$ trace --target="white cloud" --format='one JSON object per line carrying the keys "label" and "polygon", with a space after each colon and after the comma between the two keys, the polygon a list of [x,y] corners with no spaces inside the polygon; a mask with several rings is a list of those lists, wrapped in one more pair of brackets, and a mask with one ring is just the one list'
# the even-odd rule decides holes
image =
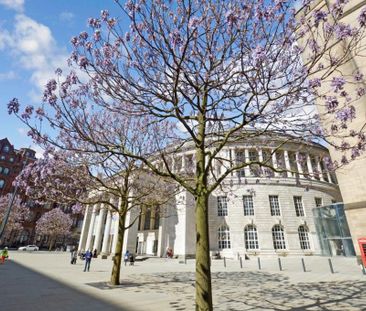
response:
{"label": "white cloud", "polygon": [[12,71],[4,72],[0,72],[0,81],[11,80],[17,79],[18,77],[17,73],[11,70]]}
{"label": "white cloud", "polygon": [[23,136],[27,136],[27,134],[28,130],[26,128],[20,127],[21,128],[17,128],[18,133]]}
{"label": "white cloud", "polygon": [[75,16],[72,12],[64,11],[59,14],[59,19],[64,22],[69,22],[73,20]]}
{"label": "white cloud", "polygon": [[35,151],[36,152],[36,156],[39,160],[40,159],[44,157],[44,151],[40,146],[36,145],[31,145],[30,148],[31,149]]}
{"label": "white cloud", "polygon": [[12,9],[18,12],[22,12],[24,9],[24,0],[0,0],[0,5],[2,5],[10,9]]}
{"label": "white cloud", "polygon": [[[55,77],[55,69],[59,67],[63,69],[68,68],[66,63],[67,55],[65,50],[58,47],[50,29],[45,25],[38,22],[23,14],[17,14],[15,17],[14,28],[11,30],[2,30],[0,33],[0,48],[9,50],[16,58],[22,68],[26,69],[32,72],[30,79],[36,89],[30,91],[32,100],[33,99],[39,100],[44,87],[47,82],[50,78]],[[39,96],[35,98],[36,93]]]}

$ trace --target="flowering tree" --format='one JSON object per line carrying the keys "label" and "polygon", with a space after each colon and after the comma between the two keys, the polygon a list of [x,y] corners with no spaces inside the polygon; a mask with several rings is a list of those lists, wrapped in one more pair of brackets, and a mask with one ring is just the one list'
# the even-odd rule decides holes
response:
{"label": "flowering tree", "polygon": [[43,214],[36,224],[36,230],[37,234],[44,235],[49,235],[49,250],[51,250],[55,243],[58,236],[63,235],[69,235],[72,224],[72,221],[69,215],[65,214],[60,208],[55,208],[50,211]]}
{"label": "flowering tree", "polygon": [[[13,233],[17,233],[23,229],[22,223],[27,220],[30,214],[29,208],[23,203],[21,199],[17,196],[14,201],[11,210],[7,223],[5,227],[4,235],[3,236],[4,240],[9,239]],[[0,196],[0,224],[3,220],[10,201],[11,201],[11,194],[9,194],[4,196]]]}
{"label": "flowering tree", "polygon": [[[14,98],[8,105],[10,113],[15,113],[31,128],[30,135],[38,142],[69,150],[75,150],[75,134],[87,136],[95,122],[92,111],[103,112],[106,118],[125,115],[131,119],[149,116],[141,131],[153,152],[140,152],[125,144],[126,139],[109,139],[109,128],[104,124],[91,139],[88,152],[101,155],[125,156],[140,163],[157,175],[173,179],[195,197],[196,232],[196,310],[212,310],[211,276],[209,260],[208,197],[234,171],[253,165],[279,172],[285,170],[270,163],[269,158],[257,159],[235,159],[223,155],[223,148],[239,141],[259,140],[271,146],[272,154],[284,144],[299,139],[327,143],[343,152],[343,160],[335,163],[328,161],[329,168],[335,168],[360,155],[365,148],[365,137],[362,126],[351,130],[347,128],[357,113],[353,103],[365,94],[362,77],[357,71],[345,77],[340,70],[355,55],[361,55],[366,15],[364,9],[355,27],[338,21],[346,1],[336,0],[329,10],[319,9],[308,15],[308,8],[314,7],[313,1],[304,1],[298,12],[293,8],[298,1],[271,0],[233,1],[180,0],[176,2],[156,0],[148,1],[128,0],[124,5],[116,0],[122,12],[130,21],[130,28],[125,31],[117,18],[111,17],[107,11],[102,11],[101,17],[89,19],[90,32],[82,32],[70,40],[74,48],[68,63],[75,69],[64,78],[58,69],[59,79],[48,82],[44,95],[44,103],[48,105],[46,109],[29,106],[19,113],[19,102]],[[177,156],[189,146],[193,146],[195,153],[192,164],[193,176],[176,169]],[[37,119],[46,120],[56,131],[55,135],[47,135],[33,122],[32,115]],[[170,128],[161,135],[159,131],[150,131],[145,136],[144,128]],[[346,84],[357,84],[357,91],[345,91]],[[277,142],[273,139],[277,134],[286,137],[286,141]],[[323,110],[317,111],[314,107],[315,100],[323,106]],[[321,129],[319,121],[325,118],[328,126]]]}
{"label": "flowering tree", "polygon": [[[105,151],[105,146],[115,141],[124,141],[125,146],[137,153],[151,153],[152,149],[146,137],[152,134],[156,135],[163,132],[164,128],[155,129],[148,124],[144,128],[147,118],[131,119],[121,116],[116,116],[114,121],[112,114],[107,118],[97,111],[93,114],[89,112],[90,118],[80,121],[74,119],[75,127],[86,126],[79,132],[74,133],[73,141],[66,139],[63,135],[59,140],[64,142],[63,148],[69,151],[56,150],[46,143],[48,148],[44,158],[27,166],[16,179],[16,183],[25,195],[39,202],[53,202],[69,204],[73,204],[73,213],[81,213],[86,206],[101,204],[119,214],[118,231],[118,240],[113,258],[113,266],[111,280],[112,285],[118,285],[120,281],[120,269],[122,261],[122,253],[125,231],[133,225],[146,208],[164,204],[170,200],[176,191],[174,186],[169,185],[161,178],[152,178],[151,173],[145,170],[136,159],[116,154],[112,155]],[[127,212],[136,211],[137,216],[131,218],[130,222],[126,223]],[[160,217],[164,216],[164,210],[163,205],[160,209]],[[62,135],[68,134],[66,130]]]}

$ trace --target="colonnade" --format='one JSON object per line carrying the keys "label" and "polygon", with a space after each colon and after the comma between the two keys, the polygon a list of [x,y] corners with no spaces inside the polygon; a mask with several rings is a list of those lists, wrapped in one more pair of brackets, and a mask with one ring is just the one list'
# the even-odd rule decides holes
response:
{"label": "colonnade", "polygon": [[87,206],[85,212],[83,224],[79,242],[78,251],[88,250],[97,250],[97,254],[108,255],[115,252],[118,236],[118,220],[119,216],[117,212],[110,210],[105,204],[101,203],[102,204],[96,204],[92,206]]}

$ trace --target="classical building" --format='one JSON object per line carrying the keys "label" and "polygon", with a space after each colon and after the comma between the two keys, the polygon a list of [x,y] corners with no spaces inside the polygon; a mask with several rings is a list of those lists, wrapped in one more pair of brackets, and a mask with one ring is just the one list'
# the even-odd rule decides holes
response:
{"label": "classical building", "polygon": [[[228,145],[221,153],[220,159],[226,158],[229,163],[259,160],[276,169],[276,172],[254,165],[249,166],[228,176],[221,185],[211,195],[209,205],[210,251],[214,254],[219,252],[222,256],[233,257],[246,253],[250,255],[303,255],[322,254],[314,222],[313,209],[320,206],[340,202],[341,198],[335,176],[327,170],[322,160],[329,156],[328,150],[319,144],[295,141],[283,143],[284,137],[278,137],[268,140],[246,141]],[[131,210],[127,216],[127,225],[133,219],[140,217],[125,234],[124,249],[137,254],[164,256],[168,247],[173,250],[174,255],[193,257],[195,253],[195,232],[194,199],[187,191],[180,191],[168,205],[145,210],[140,216],[138,210]],[[86,211],[78,250],[95,249],[104,255],[113,254],[115,249],[118,216],[102,204],[89,207]],[[194,149],[188,146],[185,150],[174,155],[172,169],[183,174],[188,174],[194,171],[193,161]],[[222,170],[222,160],[214,160],[214,168],[217,172]]]}
{"label": "classical building", "polygon": [[[360,251],[357,240],[366,237],[366,157],[364,153],[363,155],[336,172],[337,177],[344,204],[345,211],[347,218],[356,254],[360,256]],[[358,71],[360,77],[364,76],[358,83],[347,83],[345,87],[345,91],[350,94],[356,94],[358,89],[366,89],[366,83],[364,78],[366,75],[366,64],[364,60],[366,41],[365,36],[360,43],[360,51],[348,60],[334,75],[338,76],[341,74],[346,77],[353,77]],[[359,22],[358,17],[366,7],[366,0],[353,0],[347,2],[342,14],[337,22],[353,25],[359,27]],[[353,130],[358,131],[364,127],[366,122],[366,97],[364,96],[352,103],[356,110],[356,117],[348,126],[347,131]],[[306,12],[299,12],[299,15],[304,14],[309,17],[317,10],[329,12],[334,0],[330,1],[319,0],[314,2],[314,5]],[[337,41],[332,47],[335,56],[339,57],[345,53],[345,44],[341,41]],[[333,160],[341,161],[342,154],[338,149],[330,148],[330,154]],[[325,109],[323,104],[320,100],[317,104],[318,110],[323,114]],[[328,84],[324,83],[321,90],[325,93],[332,87]],[[324,128],[328,127],[328,119],[322,120]],[[352,138],[348,140],[352,145]],[[321,59],[321,63],[327,60]],[[333,76],[329,76],[330,81]]]}

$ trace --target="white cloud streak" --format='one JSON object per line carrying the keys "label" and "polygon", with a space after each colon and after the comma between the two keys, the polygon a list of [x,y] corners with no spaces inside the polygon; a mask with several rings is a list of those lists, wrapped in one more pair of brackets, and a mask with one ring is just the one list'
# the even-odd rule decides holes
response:
{"label": "white cloud streak", "polygon": [[24,0],[0,0],[0,5],[2,5],[9,9],[15,10],[15,11],[19,12],[23,12],[24,8]]}

